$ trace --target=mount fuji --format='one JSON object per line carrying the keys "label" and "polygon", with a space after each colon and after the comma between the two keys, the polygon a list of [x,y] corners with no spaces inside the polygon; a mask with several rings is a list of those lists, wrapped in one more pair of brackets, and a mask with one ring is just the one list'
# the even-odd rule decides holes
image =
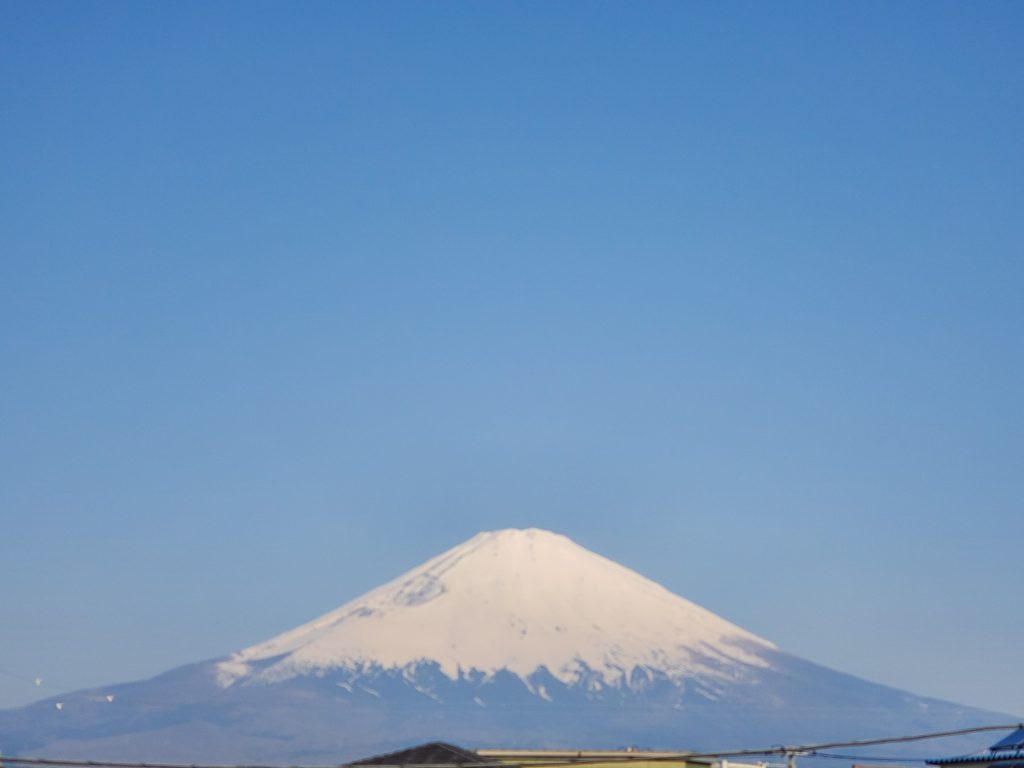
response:
{"label": "mount fuji", "polygon": [[948,729],[1006,720],[1007,716],[922,697],[852,677],[800,659],[632,571],[583,548],[560,534],[533,529],[482,533],[384,585],[304,625],[225,657],[181,667],[149,680],[76,693],[0,713],[0,749],[5,753],[87,758],[217,762],[272,761],[337,762],[439,738],[472,747],[616,748],[631,745],[671,749],[737,748]]}

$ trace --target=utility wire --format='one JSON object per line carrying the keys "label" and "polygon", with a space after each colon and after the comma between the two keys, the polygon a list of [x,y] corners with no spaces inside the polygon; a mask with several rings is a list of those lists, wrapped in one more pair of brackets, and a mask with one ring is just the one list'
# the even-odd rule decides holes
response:
{"label": "utility wire", "polygon": [[[502,763],[500,768],[555,768],[568,765],[581,766],[641,760],[647,762],[685,761],[712,758],[750,757],[773,755],[815,755],[818,751],[840,747],[856,747],[910,742],[1024,727],[1024,722],[1004,725],[992,725],[904,736],[791,746],[775,745],[762,749],[729,750],[712,752],[682,752],[661,754],[653,756],[634,753],[599,758],[567,759],[546,762],[526,761]],[[69,768],[337,768],[337,766],[268,765],[252,764],[230,765],[178,763],[126,762],[3,756],[0,763],[31,766],[61,766]],[[409,768],[499,768],[493,760],[479,763],[419,764],[394,764]]]}
{"label": "utility wire", "polygon": [[923,758],[886,756],[864,755],[847,755],[831,753],[817,752],[813,752],[805,756],[809,757],[856,761],[862,761],[871,763],[878,762],[911,763],[917,763],[928,762]]}
{"label": "utility wire", "polygon": [[37,676],[33,677],[17,673],[7,669],[0,668],[0,673],[11,678],[20,680],[39,688],[41,688],[58,693],[68,693],[67,689],[56,687],[46,682],[44,678]]}
{"label": "utility wire", "polygon": [[[751,749],[711,752],[682,752],[673,754],[639,757],[631,757],[628,753],[620,757],[572,761],[573,765],[595,765],[610,762],[626,762],[639,759],[649,762],[663,762],[684,759],[721,758],[770,756],[812,755],[820,750],[912,742],[985,732],[1024,728],[1024,722],[1005,725],[991,725],[905,736],[790,746],[774,745],[766,749]],[[562,762],[534,763],[523,764],[530,768],[554,768],[566,764]]]}
{"label": "utility wire", "polygon": [[786,751],[809,752],[834,748],[867,746],[918,741],[999,730],[1009,730],[1019,728],[1024,728],[1024,723],[1015,723],[1006,725],[980,726],[954,730],[912,735],[908,736],[858,740],[846,742],[837,742],[793,748],[787,748]]}

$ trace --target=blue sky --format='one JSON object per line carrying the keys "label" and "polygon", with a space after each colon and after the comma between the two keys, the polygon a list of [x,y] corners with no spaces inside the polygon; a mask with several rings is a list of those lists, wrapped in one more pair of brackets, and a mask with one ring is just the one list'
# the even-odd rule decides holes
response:
{"label": "blue sky", "polygon": [[1024,7],[1018,3],[89,3],[7,2],[0,9],[0,511],[5,552],[0,603],[0,707],[22,704],[41,692],[8,672],[67,689],[137,678],[246,646],[325,611],[483,529],[533,525],[558,530],[801,656],[916,692],[1024,715],[1020,677],[1024,455],[1023,319]]}

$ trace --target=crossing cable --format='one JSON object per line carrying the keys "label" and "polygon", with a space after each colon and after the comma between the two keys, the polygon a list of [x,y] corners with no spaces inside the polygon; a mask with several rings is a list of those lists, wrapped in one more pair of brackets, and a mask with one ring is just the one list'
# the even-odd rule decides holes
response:
{"label": "crossing cable", "polygon": [[[569,765],[581,766],[633,761],[656,762],[684,761],[714,758],[751,757],[773,755],[796,755],[813,756],[817,751],[843,747],[847,748],[911,742],[986,732],[1024,728],[1024,722],[1002,725],[991,725],[903,736],[789,746],[774,745],[769,748],[696,752],[682,752],[647,755],[640,753],[625,753],[620,756],[606,756],[599,758],[580,757],[544,762],[533,761],[505,762],[498,764],[493,761],[439,764],[394,764],[407,768],[500,768],[556,768]],[[104,761],[32,757],[1,756],[0,764],[31,766],[55,766],[67,768],[338,768],[338,766],[235,764],[231,765],[217,764]]]}
{"label": "crossing cable", "polygon": [[612,762],[626,762],[640,760],[647,762],[666,762],[691,759],[772,756],[813,756],[817,751],[838,748],[850,748],[912,742],[993,731],[1011,730],[1024,727],[1024,723],[1013,723],[1002,725],[990,725],[896,737],[890,737],[789,746],[775,745],[765,749],[749,749],[708,752],[682,752],[671,754],[648,756],[626,754],[609,758],[572,760],[555,762],[530,762],[517,764],[517,768],[556,768],[570,763],[574,766],[596,765]]}
{"label": "crossing cable", "polygon": [[60,694],[66,694],[70,692],[70,689],[62,688],[48,683],[46,679],[36,676],[27,676],[4,668],[0,668],[0,674],[10,678],[19,680],[34,686],[40,688]]}
{"label": "crossing cable", "polygon": [[865,755],[849,755],[821,752],[817,751],[805,756],[832,759],[843,760],[855,762],[862,761],[873,763],[891,762],[898,763],[915,763],[926,762],[926,759],[922,758],[887,756]]}

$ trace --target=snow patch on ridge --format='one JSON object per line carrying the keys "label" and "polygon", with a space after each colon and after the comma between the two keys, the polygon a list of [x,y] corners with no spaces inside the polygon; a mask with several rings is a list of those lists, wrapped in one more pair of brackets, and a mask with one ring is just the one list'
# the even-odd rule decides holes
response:
{"label": "snow patch on ridge", "polygon": [[744,666],[768,667],[762,652],[776,647],[631,570],[578,546],[565,536],[537,529],[507,530],[480,534],[390,582],[309,623],[237,653],[217,666],[217,682],[224,688],[239,681],[269,683],[340,668],[413,669],[417,664],[434,662],[451,681],[471,676],[489,678],[506,669],[525,681],[542,667],[563,684],[630,686],[630,678],[638,668],[649,677],[653,669],[671,679],[693,676],[727,679],[737,676]]}

